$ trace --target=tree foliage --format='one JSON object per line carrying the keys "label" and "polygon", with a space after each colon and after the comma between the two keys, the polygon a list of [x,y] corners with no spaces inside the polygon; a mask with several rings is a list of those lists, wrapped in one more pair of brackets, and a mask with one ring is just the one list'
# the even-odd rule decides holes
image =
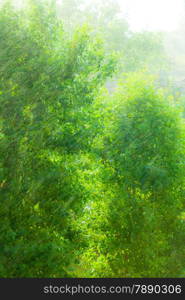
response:
{"label": "tree foliage", "polygon": [[[168,92],[157,89],[156,81],[149,77],[148,72],[137,72],[147,66],[152,73],[157,73],[158,67],[151,68],[157,56],[159,65],[163,60],[163,52],[161,42],[161,36],[135,33],[130,32],[125,21],[118,18],[119,10],[110,0],[109,5],[100,7],[99,14],[95,11],[89,11],[90,26],[86,24],[77,27],[78,22],[72,21],[67,26],[64,13],[62,20],[56,1],[29,0],[25,2],[23,7],[15,8],[11,1],[6,1],[0,8],[0,187],[1,191],[0,220],[0,277],[182,277],[184,273],[184,196],[185,174],[184,121],[180,103],[175,102]],[[116,91],[111,95],[104,86],[113,75],[121,78]],[[70,5],[80,15],[84,8],[75,1],[70,1]],[[69,8],[68,2],[63,1],[63,13]],[[119,67],[120,61],[114,51],[118,52],[123,64]],[[129,73],[119,73],[122,68]]]}
{"label": "tree foliage", "polygon": [[[16,11],[8,4],[1,8],[0,19],[0,37],[2,42],[0,47],[1,65],[0,71],[1,76],[1,190],[2,199],[1,240],[2,276],[67,276],[65,269],[71,249],[68,233],[67,216],[71,208],[77,210],[86,198],[77,172],[81,159],[80,154],[90,142],[92,134],[88,129],[90,106],[99,88],[114,69],[114,58],[106,57],[100,40],[93,39],[85,26],[75,31],[73,38],[68,38],[63,31],[61,21],[56,16],[56,7],[30,1],[24,12]],[[61,261],[60,266],[56,265],[56,261]]]}

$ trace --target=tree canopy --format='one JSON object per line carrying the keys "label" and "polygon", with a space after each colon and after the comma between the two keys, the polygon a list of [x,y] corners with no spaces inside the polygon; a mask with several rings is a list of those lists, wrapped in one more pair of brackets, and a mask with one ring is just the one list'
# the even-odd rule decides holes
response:
{"label": "tree canopy", "polygon": [[[23,6],[17,7],[10,1],[4,1],[0,8],[0,187],[1,191],[0,208],[0,277],[184,277],[184,234],[185,138],[184,133],[183,102],[180,98],[176,99],[170,89],[162,89],[161,74],[167,72],[168,58],[165,54],[162,40],[164,35],[153,33],[132,33],[127,23],[120,15],[119,7],[111,0],[105,6],[101,0],[92,10],[81,1],[63,1],[59,8],[57,1],[44,1],[28,0]],[[114,91],[110,90],[109,85],[115,87]]]}

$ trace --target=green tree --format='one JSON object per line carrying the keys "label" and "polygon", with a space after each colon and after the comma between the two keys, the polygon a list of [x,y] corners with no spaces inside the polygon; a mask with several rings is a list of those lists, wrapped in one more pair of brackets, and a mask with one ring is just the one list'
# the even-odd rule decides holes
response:
{"label": "green tree", "polygon": [[115,63],[114,58],[106,57],[100,40],[92,38],[86,27],[78,28],[71,39],[64,33],[61,21],[56,15],[57,11],[54,1],[39,1],[29,0],[23,9],[15,10],[9,2],[0,8],[0,57],[1,61],[0,74],[1,78],[0,87],[1,115],[1,178],[0,182],[1,192],[1,231],[0,238],[2,247],[0,251],[1,265],[0,273],[2,277],[43,277],[68,276],[66,268],[72,253],[70,221],[71,210],[77,211],[86,198],[78,171],[81,161],[81,154],[85,146],[89,144],[93,130],[88,129],[88,121],[90,106],[99,88],[113,71]]}
{"label": "green tree", "polygon": [[[117,119],[113,125],[113,131],[108,139],[109,147],[109,158],[114,165],[116,182],[118,181],[123,199],[119,200],[116,206],[112,202],[111,213],[113,220],[113,225],[119,233],[120,241],[120,246],[124,252],[120,262],[127,270],[127,275],[147,276],[179,276],[182,269],[182,261],[178,262],[177,256],[182,259],[182,254],[184,250],[181,233],[183,231],[179,217],[182,212],[183,189],[184,175],[184,126],[178,110],[174,108],[173,101],[170,104],[170,99],[165,99],[162,93],[156,92],[152,84],[145,77],[132,74],[117,94],[119,101]],[[114,220],[116,211],[124,210],[124,219]],[[124,228],[121,233],[120,228]]]}
{"label": "green tree", "polygon": [[[102,110],[103,105],[102,119],[105,129],[102,128],[102,140],[99,136],[99,154],[101,158],[101,172],[100,179],[101,199],[94,196],[94,201],[90,205],[91,209],[87,209],[81,219],[79,233],[83,242],[81,248],[79,265],[76,269],[81,271],[84,276],[95,277],[181,277],[183,272],[183,259],[185,251],[183,239],[184,223],[183,219],[184,179],[184,125],[179,112],[174,106],[170,98],[166,99],[161,91],[156,91],[152,82],[145,76],[141,74],[132,74],[121,83],[117,93],[110,98],[107,104],[99,104]],[[91,265],[90,269],[84,267]]]}

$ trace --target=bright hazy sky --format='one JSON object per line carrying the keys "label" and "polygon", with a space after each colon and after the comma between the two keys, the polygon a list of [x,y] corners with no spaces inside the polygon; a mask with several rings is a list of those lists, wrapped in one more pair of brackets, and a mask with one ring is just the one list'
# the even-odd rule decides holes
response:
{"label": "bright hazy sky", "polygon": [[[126,15],[128,21],[131,29],[135,31],[146,30],[157,30],[172,31],[176,29],[182,18],[182,14],[184,13],[184,19],[185,17],[185,0],[118,0],[123,11],[124,15]],[[24,2],[24,0],[16,0],[16,3],[20,2]],[[86,3],[90,2],[93,3],[93,0],[86,0]],[[59,2],[63,0],[57,0]]]}
{"label": "bright hazy sky", "polygon": [[[137,31],[144,29],[145,30],[164,30],[171,31],[177,28],[182,16],[183,8],[185,9],[185,0],[118,0],[123,10],[124,14],[126,12],[129,23],[132,30]],[[182,6],[184,2],[184,7]]]}

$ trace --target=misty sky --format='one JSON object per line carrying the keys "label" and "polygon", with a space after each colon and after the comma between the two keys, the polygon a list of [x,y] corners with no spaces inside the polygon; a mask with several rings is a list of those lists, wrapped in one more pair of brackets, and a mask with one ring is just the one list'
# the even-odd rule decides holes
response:
{"label": "misty sky", "polygon": [[[178,26],[183,17],[182,16],[185,12],[185,0],[114,0],[119,2],[122,9],[124,15],[127,19],[129,23],[130,27],[133,31],[148,30],[153,31],[158,30],[171,31],[176,30]],[[98,0],[85,0],[86,3],[92,3]],[[25,2],[23,0],[16,0],[16,4]],[[63,0],[58,0],[56,1],[60,2]]]}
{"label": "misty sky", "polygon": [[121,6],[123,11],[127,16],[130,26],[132,30],[137,31],[144,29],[145,30],[164,30],[171,31],[177,28],[182,16],[185,6],[185,0],[118,0]]}

